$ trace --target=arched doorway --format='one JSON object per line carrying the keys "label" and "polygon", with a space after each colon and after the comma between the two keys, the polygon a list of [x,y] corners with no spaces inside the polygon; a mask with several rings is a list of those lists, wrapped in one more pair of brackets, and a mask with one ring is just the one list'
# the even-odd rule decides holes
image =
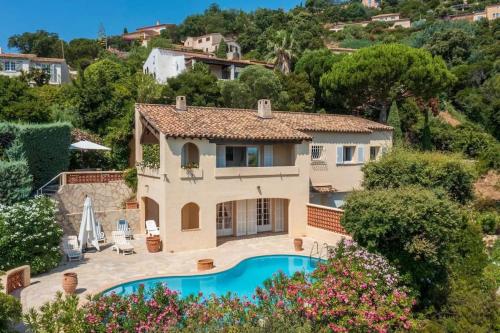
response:
{"label": "arched doorway", "polygon": [[142,224],[145,229],[145,221],[151,220],[155,221],[155,222],[158,228],[159,226],[159,204],[154,200],[148,197],[143,197],[142,199],[143,203],[143,207],[144,207]]}

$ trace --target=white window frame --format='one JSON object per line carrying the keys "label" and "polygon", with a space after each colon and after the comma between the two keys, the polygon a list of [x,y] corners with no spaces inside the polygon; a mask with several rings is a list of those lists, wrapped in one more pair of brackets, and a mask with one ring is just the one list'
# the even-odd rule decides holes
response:
{"label": "white window frame", "polygon": [[272,230],[271,219],[271,203],[269,198],[261,198],[257,199],[257,204],[256,208],[257,212],[257,225],[258,231],[270,231]]}
{"label": "white window frame", "polygon": [[17,68],[17,62],[13,60],[6,60],[4,61],[3,62],[3,71],[8,72],[17,72],[16,66]]}
{"label": "white window frame", "polygon": [[321,145],[311,145],[311,161],[312,163],[325,162],[326,160],[326,155],[325,150],[326,152],[325,146]]}
{"label": "white window frame", "polygon": [[225,202],[217,204],[217,212],[216,220],[217,232],[217,236],[229,236],[233,234],[233,202]]}
{"label": "white window frame", "polygon": [[[380,155],[381,149],[381,147],[379,146],[370,146],[370,153],[369,157],[370,161],[374,161],[378,159]],[[372,149],[376,149],[375,155],[372,159]]]}
{"label": "white window frame", "polygon": [[[355,163],[356,146],[352,145],[345,145],[342,147],[343,151],[343,155],[342,162],[345,164],[350,164]],[[346,153],[345,155],[346,149],[351,149],[351,158],[350,160],[346,160]]]}

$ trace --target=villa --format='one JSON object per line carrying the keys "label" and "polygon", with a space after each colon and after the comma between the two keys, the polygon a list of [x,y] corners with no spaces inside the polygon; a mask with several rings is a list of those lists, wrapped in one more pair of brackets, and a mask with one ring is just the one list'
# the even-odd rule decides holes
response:
{"label": "villa", "polygon": [[405,28],[411,28],[411,20],[408,18],[401,18],[399,13],[388,13],[386,14],[382,14],[373,16],[369,21],[349,22],[340,22],[333,24],[326,24],[324,28],[330,31],[337,32],[341,31],[347,26],[354,25],[358,26],[365,27],[372,22],[385,22],[390,25],[389,29],[394,29],[398,27]]}
{"label": "villa", "polygon": [[58,85],[70,82],[70,78],[69,69],[64,59],[56,58],[39,57],[34,54],[3,53],[0,47],[0,75],[12,77],[19,77],[23,72],[28,73],[34,69],[41,69],[50,74],[49,84]]}
{"label": "villa", "polygon": [[239,44],[234,40],[230,38],[226,37],[219,33],[212,33],[206,35],[195,37],[187,37],[184,43],[184,47],[202,51],[206,53],[213,53],[217,52],[219,45],[223,40],[228,45],[227,59],[239,59],[241,56],[241,48]]}
{"label": "villa", "polygon": [[252,65],[260,65],[272,69],[274,65],[263,62],[247,60],[229,59],[219,58],[215,56],[201,53],[181,51],[157,48],[154,48],[150,53],[143,66],[143,72],[153,76],[158,83],[162,84],[166,83],[169,78],[176,77],[189,68],[193,68],[196,63],[204,63],[208,66],[212,74],[216,76],[219,80],[232,80],[236,79],[241,71],[246,67]]}
{"label": "villa", "polygon": [[147,47],[148,43],[151,39],[155,37],[160,36],[162,30],[170,28],[175,27],[175,24],[161,24],[158,20],[155,25],[142,27],[136,29],[136,31],[129,33],[124,33],[122,36],[123,39],[130,42],[135,41],[139,42],[141,45]]}
{"label": "villa", "polygon": [[[362,177],[361,168],[366,161],[376,159],[392,146],[392,127],[354,116],[272,111],[270,100],[258,100],[258,110],[187,106],[185,96],[178,96],[175,105],[135,104],[135,154],[138,167],[138,184],[137,197],[140,204],[140,225],[143,233],[146,220],[155,220],[159,227],[164,251],[178,251],[217,247],[218,237],[238,237],[263,233],[286,233],[292,237],[311,236],[316,230],[310,220],[318,214],[315,204],[333,207],[340,207],[346,194],[361,187]],[[159,145],[159,168],[143,164],[144,146],[152,144]]]}

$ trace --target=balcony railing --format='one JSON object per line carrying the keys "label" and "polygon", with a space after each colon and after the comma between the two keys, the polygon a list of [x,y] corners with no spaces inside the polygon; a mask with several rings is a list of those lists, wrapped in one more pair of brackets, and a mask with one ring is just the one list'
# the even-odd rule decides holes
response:
{"label": "balcony railing", "polygon": [[290,176],[298,176],[300,173],[299,168],[295,166],[276,166],[272,167],[235,167],[215,168],[215,178],[233,178],[256,177],[268,177],[273,176],[277,177]]}

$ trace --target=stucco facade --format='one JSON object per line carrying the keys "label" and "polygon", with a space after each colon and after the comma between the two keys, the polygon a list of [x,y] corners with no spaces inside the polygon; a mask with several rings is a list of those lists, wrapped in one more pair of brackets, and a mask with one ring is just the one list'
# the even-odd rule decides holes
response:
{"label": "stucco facade", "polygon": [[69,69],[64,59],[50,58],[42,58],[32,54],[22,54],[2,53],[0,52],[0,75],[11,77],[19,77],[23,72],[28,73],[33,69],[41,69],[46,71],[50,75],[49,84],[58,85],[70,82]]}
{"label": "stucco facade", "polygon": [[[392,130],[378,130],[355,133],[307,131],[298,136],[279,139],[233,139],[224,137],[224,125],[208,125],[206,117],[212,115],[217,118],[219,112],[241,113],[241,124],[229,129],[233,121],[228,122],[227,132],[231,133],[235,129],[255,131],[259,123],[268,128],[276,125],[276,132],[281,131],[283,113],[273,115],[269,105],[269,109],[260,109],[252,115],[252,110],[224,110],[218,111],[206,108],[188,110],[185,106],[173,107],[146,105],[136,109],[135,120],[135,148],[138,165],[138,188],[137,197],[140,204],[142,228],[145,220],[154,219],[159,226],[164,251],[178,251],[216,247],[218,237],[252,235],[261,232],[286,232],[291,237],[307,235],[307,204],[310,200],[312,186],[329,186],[334,193],[345,193],[361,187],[362,178],[361,165],[370,159],[370,147],[377,147],[377,157],[391,146]],[[186,135],[172,133],[170,128],[179,128],[180,124],[175,124],[179,116],[194,120],[193,128],[207,131],[223,127],[223,134],[195,138],[196,134],[189,134],[190,129],[183,130]],[[149,144],[159,144],[160,166],[156,170],[142,165],[143,147]],[[338,150],[352,146],[352,153],[348,161],[339,161]],[[334,122],[337,118],[315,115],[313,121]],[[198,126],[197,121],[205,122],[205,129]],[[245,117],[252,117],[247,125]],[[346,148],[346,160],[350,150]],[[318,156],[319,145],[322,151]],[[141,109],[150,110],[143,113]]]}

